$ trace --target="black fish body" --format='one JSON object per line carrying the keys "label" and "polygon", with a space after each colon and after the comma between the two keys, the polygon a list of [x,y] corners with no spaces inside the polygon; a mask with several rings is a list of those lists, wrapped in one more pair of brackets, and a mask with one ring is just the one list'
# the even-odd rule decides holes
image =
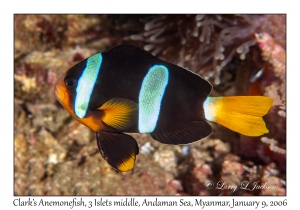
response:
{"label": "black fish body", "polygon": [[[213,131],[206,120],[218,122],[215,112],[220,116],[224,115],[221,108],[223,103],[223,99],[210,99],[209,94],[212,88],[211,84],[198,75],[186,69],[159,59],[147,52],[131,45],[119,45],[106,52],[96,54],[78,63],[64,74],[57,82],[55,92],[58,99],[74,118],[94,130],[96,134],[99,150],[103,157],[115,168],[122,171],[131,170],[134,164],[135,157],[138,153],[138,147],[136,141],[130,136],[122,132],[149,133],[154,139],[167,144],[187,144],[208,136]],[[263,113],[265,114],[270,106],[270,100],[266,103]],[[228,103],[235,103],[236,99],[234,101]]]}

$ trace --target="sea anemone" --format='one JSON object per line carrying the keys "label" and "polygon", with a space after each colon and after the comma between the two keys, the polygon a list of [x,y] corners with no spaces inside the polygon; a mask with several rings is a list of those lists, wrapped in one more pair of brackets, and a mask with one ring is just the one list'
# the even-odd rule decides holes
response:
{"label": "sea anemone", "polygon": [[160,15],[150,16],[140,20],[145,22],[143,30],[141,33],[130,35],[124,40],[139,41],[145,42],[144,49],[161,58],[169,62],[178,64],[195,72],[199,73],[207,79],[214,78],[214,84],[220,84],[220,77],[221,71],[232,59],[237,53],[242,61],[249,51],[249,47],[256,44],[254,34],[259,22],[259,15],[207,15],[199,14],[197,15]]}

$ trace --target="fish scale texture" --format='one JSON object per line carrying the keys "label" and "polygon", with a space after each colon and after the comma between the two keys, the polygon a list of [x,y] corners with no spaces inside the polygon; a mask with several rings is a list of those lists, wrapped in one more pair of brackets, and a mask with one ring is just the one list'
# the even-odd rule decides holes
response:
{"label": "fish scale texture", "polygon": [[165,90],[167,86],[169,75],[168,69],[165,67],[160,65],[156,65],[151,68],[143,80],[142,85],[139,96],[139,131],[142,133],[148,133],[152,132],[155,128],[159,115],[161,104]]}

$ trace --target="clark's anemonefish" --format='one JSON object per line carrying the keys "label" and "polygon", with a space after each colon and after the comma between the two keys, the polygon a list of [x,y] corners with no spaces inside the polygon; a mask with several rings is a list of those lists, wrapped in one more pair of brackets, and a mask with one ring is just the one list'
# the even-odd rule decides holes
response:
{"label": "clark's anemonefish", "polygon": [[273,103],[273,99],[262,96],[241,96],[219,97],[208,97],[212,89],[211,84],[200,76],[188,70],[173,64],[163,61],[147,52],[131,45],[120,45],[102,53],[98,53],[78,63],[61,76],[55,86],[55,95],[64,108],[77,120],[86,126],[95,131],[99,150],[104,159],[113,167],[121,171],[127,171],[133,168],[139,149],[136,140],[122,132],[149,133],[153,139],[166,144],[187,144],[209,136],[213,130],[207,121],[216,122],[232,130],[247,136],[258,136],[268,132],[263,117],[268,111]]}

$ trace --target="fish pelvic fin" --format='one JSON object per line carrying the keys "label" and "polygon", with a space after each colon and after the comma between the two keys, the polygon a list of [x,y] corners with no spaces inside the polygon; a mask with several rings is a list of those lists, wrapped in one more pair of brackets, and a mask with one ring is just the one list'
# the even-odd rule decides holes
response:
{"label": "fish pelvic fin", "polygon": [[259,136],[269,132],[264,121],[262,117],[268,112],[273,103],[273,99],[268,97],[262,96],[229,96],[227,97],[207,97],[203,105],[204,109],[205,117],[208,121],[212,121],[222,125],[234,131],[247,136]]}
{"label": "fish pelvic fin", "polygon": [[131,170],[134,166],[136,157],[139,153],[139,149],[138,145],[136,141],[132,136],[121,133],[117,133],[101,131],[96,132],[97,143],[99,151],[104,159],[114,168],[119,171],[124,172]]}

